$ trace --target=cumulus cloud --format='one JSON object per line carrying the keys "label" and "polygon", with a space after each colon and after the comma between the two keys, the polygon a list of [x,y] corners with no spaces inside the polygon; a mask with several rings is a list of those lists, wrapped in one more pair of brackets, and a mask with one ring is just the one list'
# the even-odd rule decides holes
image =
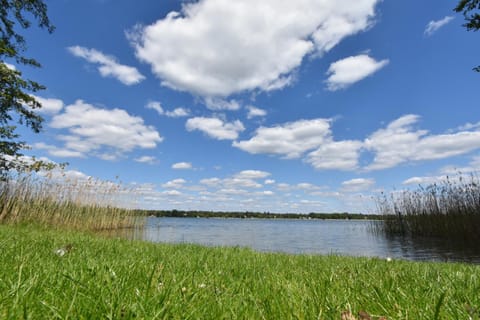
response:
{"label": "cumulus cloud", "polygon": [[239,110],[241,107],[239,102],[235,100],[227,100],[219,98],[216,98],[208,97],[205,99],[205,103],[208,109],[216,111],[227,110],[232,111]]}
{"label": "cumulus cloud", "polygon": [[171,111],[166,111],[165,114],[167,117],[176,118],[182,117],[186,117],[190,115],[190,111],[187,109],[180,107],[178,108],[176,108]]}
{"label": "cumulus cloud", "polygon": [[163,184],[162,185],[163,188],[168,189],[179,189],[183,188],[183,187],[186,182],[186,180],[182,179],[176,179],[169,181]]}
{"label": "cumulus cloud", "polygon": [[357,192],[364,191],[369,189],[375,184],[375,180],[371,179],[359,178],[355,179],[353,179],[346,181],[342,182],[342,186],[341,190],[344,192]]}
{"label": "cumulus cloud", "polygon": [[59,99],[49,98],[45,98],[33,95],[32,95],[42,106],[41,108],[36,110],[40,113],[51,114],[56,114],[62,110],[64,106],[64,105],[63,101]]}
{"label": "cumulus cloud", "polygon": [[[386,127],[377,130],[363,140],[335,140],[332,132],[330,119],[322,119],[302,120],[269,127],[259,127],[251,139],[233,142],[233,146],[252,154],[268,154],[281,156],[288,159],[301,158],[318,170],[378,170],[390,168],[406,162],[441,159],[464,154],[480,148],[480,127],[475,124],[469,124],[459,127],[465,130],[439,134],[431,134],[426,130],[415,129],[414,125],[419,121],[420,116],[410,114],[401,117],[389,123]],[[359,161],[361,153],[367,151],[373,153],[373,161],[361,168]]]}
{"label": "cumulus cloud", "polygon": [[424,32],[425,35],[430,36],[436,32],[436,31],[450,22],[455,18],[452,16],[445,16],[443,19],[435,21],[433,20],[428,23]]}
{"label": "cumulus cloud", "polygon": [[181,107],[175,109],[171,111],[165,111],[162,106],[160,102],[156,101],[150,101],[146,106],[147,109],[151,109],[156,111],[159,115],[165,115],[165,116],[173,118],[184,117],[188,116],[191,112],[189,110]]}
{"label": "cumulus cloud", "polygon": [[154,110],[160,115],[164,115],[165,112],[160,102],[156,101],[152,101],[146,104],[145,108]]}
{"label": "cumulus cloud", "polygon": [[162,192],[163,195],[175,197],[179,197],[183,195],[180,191],[176,190],[169,190]]}
{"label": "cumulus cloud", "polygon": [[331,49],[346,37],[368,29],[372,25],[375,14],[375,7],[379,0],[303,0],[299,1],[277,0],[266,0],[261,2],[254,0],[230,1],[226,0],[204,0],[202,1],[184,3],[180,12],[171,12],[165,17],[147,26],[137,26],[127,34],[133,45],[138,59],[151,65],[152,70],[164,86],[206,97],[226,97],[232,94],[252,90],[268,91],[280,89],[291,84],[294,78],[292,72],[299,67],[306,56],[310,55],[318,57]]}
{"label": "cumulus cloud", "polygon": [[405,115],[392,122],[385,128],[375,132],[365,140],[365,148],[374,152],[374,161],[365,169],[370,170],[386,169],[408,161],[416,161],[442,159],[467,153],[480,148],[480,131],[464,131],[448,134],[428,135],[428,130],[417,130],[412,127],[421,119],[418,115]]}
{"label": "cumulus cloud", "polygon": [[157,159],[153,156],[140,156],[142,157],[135,158],[134,161],[141,163],[151,164],[155,164],[157,161]]}
{"label": "cumulus cloud", "polygon": [[42,142],[41,142],[33,144],[33,148],[41,150],[45,150],[52,156],[58,157],[77,158],[83,158],[85,157],[84,153],[79,151],[67,149],[68,148],[60,148],[56,146],[47,144]]}
{"label": "cumulus cloud", "polygon": [[171,166],[172,169],[181,170],[185,170],[192,169],[192,164],[188,162],[178,162],[180,163],[176,163]]}
{"label": "cumulus cloud", "polygon": [[305,152],[317,148],[330,138],[331,133],[330,128],[330,119],[320,119],[301,120],[271,127],[261,127],[257,129],[254,136],[249,140],[234,142],[233,146],[250,153],[255,154],[269,154],[280,155],[286,158],[298,158]]}
{"label": "cumulus cloud", "polygon": [[333,91],[345,88],[371,75],[387,65],[390,61],[386,59],[385,60],[377,61],[367,55],[363,54],[356,56],[352,56],[335,62],[331,64],[327,72],[328,78],[326,81],[328,90]]}
{"label": "cumulus cloud", "polygon": [[258,170],[243,170],[229,177],[222,179],[216,177],[212,178],[202,179],[200,183],[211,188],[214,188],[226,190],[236,190],[237,193],[239,190],[248,189],[257,189],[263,186],[257,180],[263,179],[271,175],[269,172],[262,171]]}
{"label": "cumulus cloud", "polygon": [[358,168],[358,164],[359,154],[363,144],[361,141],[349,140],[335,142],[333,141],[322,145],[317,149],[309,153],[306,159],[306,162],[311,164],[315,169],[322,170],[354,170]]}
{"label": "cumulus cloud", "polygon": [[469,180],[474,177],[480,173],[480,156],[474,156],[468,164],[468,165],[459,167],[459,166],[448,165],[440,169],[438,175],[424,176],[417,176],[409,178],[402,182],[405,185],[427,185],[435,183],[439,183],[448,181],[457,182],[462,178],[464,182]]}
{"label": "cumulus cloud", "polygon": [[116,58],[110,55],[107,55],[95,49],[90,49],[79,46],[72,46],[67,48],[69,52],[76,56],[84,59],[91,63],[99,65],[98,70],[103,77],[111,77],[115,78],[126,85],[133,85],[138,83],[145,79],[145,78],[136,68],[118,63]]}
{"label": "cumulus cloud", "polygon": [[219,140],[234,140],[238,138],[239,133],[245,130],[245,129],[241,121],[237,120],[233,122],[224,122],[223,120],[216,118],[199,117],[195,117],[187,120],[186,125],[186,130],[191,131],[198,130],[203,132],[212,138]]}
{"label": "cumulus cloud", "polygon": [[262,179],[267,177],[270,176],[270,173],[268,172],[256,170],[244,170],[234,175],[235,178],[242,179],[254,179],[252,180],[258,179]]}
{"label": "cumulus cloud", "polygon": [[265,110],[252,106],[247,106],[248,111],[247,118],[250,119],[254,118],[255,117],[263,117],[267,115],[267,113]]}
{"label": "cumulus cloud", "polygon": [[57,139],[63,141],[65,149],[77,152],[86,155],[93,153],[99,156],[108,156],[112,158],[116,155],[131,151],[136,148],[145,149],[155,148],[163,139],[154,127],[145,125],[143,119],[139,117],[129,115],[125,110],[119,109],[106,109],[98,108],[81,100],[77,100],[74,104],[67,106],[62,113],[55,115],[49,125],[53,128],[58,129],[64,129],[68,130],[68,134],[57,135]]}

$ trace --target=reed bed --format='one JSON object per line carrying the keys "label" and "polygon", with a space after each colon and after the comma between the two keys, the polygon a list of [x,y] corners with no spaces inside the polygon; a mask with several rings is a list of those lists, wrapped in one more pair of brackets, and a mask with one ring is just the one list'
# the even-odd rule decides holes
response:
{"label": "reed bed", "polygon": [[480,240],[480,183],[478,177],[474,175],[466,176],[460,175],[453,178],[446,177],[443,181],[431,184],[425,187],[420,186],[417,190],[412,191],[408,190],[393,193],[388,196],[383,195],[377,202],[379,213],[385,216],[384,220],[376,224],[376,230],[389,235],[398,235],[416,237],[431,237],[463,242],[476,243]]}
{"label": "reed bed", "polygon": [[131,205],[132,197],[128,190],[122,187],[119,183],[97,180],[92,178],[78,179],[68,178],[66,174],[57,172],[40,175],[35,173],[11,175],[0,181],[0,223],[10,224],[29,223],[59,227],[65,227],[77,230],[102,230],[137,227],[142,221],[133,210],[125,209],[126,205]]}

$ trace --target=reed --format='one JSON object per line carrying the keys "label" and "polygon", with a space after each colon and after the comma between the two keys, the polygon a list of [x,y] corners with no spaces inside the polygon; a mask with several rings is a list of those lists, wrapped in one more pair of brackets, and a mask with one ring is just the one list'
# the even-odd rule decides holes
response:
{"label": "reed", "polygon": [[388,235],[399,235],[415,237],[432,237],[465,242],[477,243],[480,239],[480,182],[476,175],[465,176],[459,175],[452,178],[447,177],[441,182],[431,184],[425,187],[420,186],[417,190],[412,191],[408,190],[393,193],[388,196],[384,195],[377,200],[378,212],[384,216],[384,220],[376,224],[377,230]]}
{"label": "reed", "polygon": [[51,172],[41,175],[34,173],[10,175],[0,182],[0,223],[10,224],[29,223],[59,227],[65,227],[78,230],[101,230],[136,227],[143,222],[137,215],[134,211],[126,208],[134,200],[128,190],[121,186],[121,184],[89,178],[85,179],[70,179],[65,173]]}

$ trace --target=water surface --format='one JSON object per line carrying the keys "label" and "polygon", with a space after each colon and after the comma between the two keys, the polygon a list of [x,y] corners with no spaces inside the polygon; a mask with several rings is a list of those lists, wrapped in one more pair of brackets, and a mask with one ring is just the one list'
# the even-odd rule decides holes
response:
{"label": "water surface", "polygon": [[147,241],[173,243],[193,243],[211,246],[235,246],[248,247],[258,251],[281,252],[296,254],[336,254],[352,256],[361,256],[415,260],[450,261],[462,261],[480,263],[480,250],[463,246],[456,246],[442,241],[427,239],[418,239],[414,241],[400,238],[388,238],[370,232],[373,221],[363,220],[303,220],[281,219],[243,219],[199,218],[160,218],[150,217],[144,228],[137,237]]}

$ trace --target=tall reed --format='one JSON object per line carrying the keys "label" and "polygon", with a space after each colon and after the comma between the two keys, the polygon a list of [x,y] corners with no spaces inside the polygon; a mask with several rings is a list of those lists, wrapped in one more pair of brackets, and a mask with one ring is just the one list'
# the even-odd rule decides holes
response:
{"label": "tall reed", "polygon": [[385,219],[377,225],[377,230],[389,235],[423,236],[472,242],[480,240],[480,182],[476,175],[464,176],[460,174],[452,179],[448,177],[438,183],[434,183],[424,187],[420,187],[414,191],[407,190],[393,193],[388,196],[384,195],[377,200],[377,206],[380,214],[384,215]]}
{"label": "tall reed", "polygon": [[32,173],[11,175],[0,181],[0,223],[22,223],[26,222],[46,225],[66,227],[81,230],[102,230],[134,227],[141,223],[141,219],[136,216],[134,211],[125,207],[132,207],[131,203],[124,203],[133,200],[129,191],[117,183],[102,181],[91,178],[85,179],[69,179],[66,174],[50,173],[43,175]]}

